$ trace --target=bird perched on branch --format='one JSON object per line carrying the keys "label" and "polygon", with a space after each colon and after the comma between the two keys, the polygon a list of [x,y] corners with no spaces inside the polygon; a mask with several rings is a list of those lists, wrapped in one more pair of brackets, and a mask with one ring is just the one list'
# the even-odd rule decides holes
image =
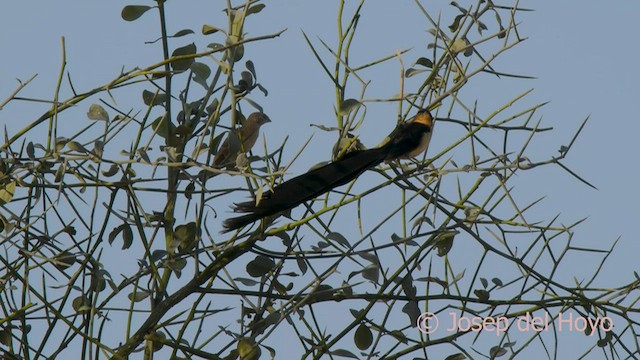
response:
{"label": "bird perched on branch", "polygon": [[214,167],[219,168],[235,167],[237,159],[239,154],[249,152],[255,144],[259,136],[259,131],[261,126],[271,121],[267,115],[261,112],[254,112],[249,115],[245,122],[236,133],[230,132],[225,140],[219,148],[214,158],[213,163]]}
{"label": "bird perched on branch", "polygon": [[340,159],[314,169],[282,183],[269,192],[265,192],[259,202],[252,201],[236,204],[235,211],[248,214],[225,220],[223,224],[224,232],[232,231],[263,218],[289,209],[329,191],[338,186],[348,183],[366,170],[376,166],[383,161],[388,162],[398,159],[406,159],[414,157],[426,151],[432,135],[433,118],[429,111],[425,109],[419,111],[412,121],[399,124],[382,145],[373,149],[352,151]]}

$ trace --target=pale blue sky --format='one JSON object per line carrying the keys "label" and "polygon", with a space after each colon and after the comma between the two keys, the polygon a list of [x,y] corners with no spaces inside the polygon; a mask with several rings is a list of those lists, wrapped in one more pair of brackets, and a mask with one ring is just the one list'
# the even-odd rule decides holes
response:
{"label": "pale blue sky", "polygon": [[[464,93],[466,100],[477,98],[486,113],[503,103],[510,97],[529,88],[535,88],[526,103],[552,101],[537,114],[544,116],[543,125],[555,127],[555,132],[536,144],[536,153],[549,155],[568,142],[586,116],[591,118],[564,164],[595,185],[599,191],[588,188],[555,166],[521,173],[519,185],[532,199],[547,195],[535,214],[549,213],[543,220],[559,214],[566,225],[584,217],[590,218],[575,231],[581,246],[607,249],[619,235],[621,240],[606,267],[601,283],[614,286],[630,281],[638,268],[636,258],[639,248],[637,234],[639,170],[637,164],[639,124],[637,105],[640,101],[637,40],[637,16],[640,12],[640,3],[636,1],[547,1],[543,2],[523,1],[519,6],[533,8],[537,11],[519,15],[520,33],[529,39],[495,63],[499,71],[535,76],[536,80],[477,81],[473,93]],[[160,58],[159,45],[144,45],[157,37],[157,18],[150,13],[135,22],[123,22],[119,14],[126,1],[73,1],[57,2],[24,0],[6,4],[0,14],[0,47],[3,57],[0,73],[0,99],[4,99],[16,86],[15,78],[25,80],[37,72],[39,76],[20,96],[51,99],[61,63],[61,35],[66,37],[67,65],[77,91],[87,90],[113,79],[121,70],[156,62]],[[309,127],[310,123],[332,125],[335,96],[330,84],[313,57],[302,36],[302,29],[313,39],[320,37],[332,44],[335,39],[335,1],[273,1],[244,28],[251,36],[288,29],[281,37],[263,42],[251,48],[247,56],[255,58],[259,79],[269,90],[269,97],[258,99],[274,122],[265,129],[266,137],[275,144],[291,133],[289,147],[297,149],[314,133],[314,141],[291,171],[304,171],[306,166],[329,158],[333,136]],[[414,48],[406,57],[408,63],[426,49],[426,23],[412,1],[383,2],[372,1],[365,5],[352,61],[366,62],[405,48]],[[224,25],[223,1],[168,1],[170,33],[191,26],[197,34],[175,40],[174,46],[194,41],[201,47],[211,41],[198,33],[202,23]],[[0,126],[16,131],[40,115],[45,108],[28,103],[13,102],[0,112]],[[397,92],[397,63],[389,63],[382,73],[366,73],[372,81],[368,97],[387,97]],[[375,120],[362,127],[360,137],[367,146],[374,146],[394,123]],[[567,275],[581,279],[595,268],[574,258],[567,260]],[[387,104],[372,104],[366,116],[393,117],[396,108]],[[425,1],[424,6],[435,15],[442,9],[444,18],[452,10],[446,1]],[[431,152],[446,146],[446,127],[437,128]],[[139,92],[129,101],[119,98],[121,107],[140,107]],[[78,121],[84,121],[85,108],[78,110]]]}

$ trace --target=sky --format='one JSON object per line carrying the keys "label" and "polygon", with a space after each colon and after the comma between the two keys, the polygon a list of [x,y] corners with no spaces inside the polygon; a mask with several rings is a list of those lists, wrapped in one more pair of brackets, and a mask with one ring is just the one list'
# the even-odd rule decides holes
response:
{"label": "sky", "polygon": [[[639,143],[635,138],[640,131],[637,113],[639,74],[636,70],[637,48],[634,39],[640,3],[633,1],[538,2],[522,1],[519,5],[536,10],[519,16],[520,34],[529,38],[495,63],[502,71],[534,76],[535,80],[488,80],[469,87],[475,91],[464,95],[466,99],[477,99],[487,112],[523,90],[534,88],[527,104],[550,101],[540,112],[544,125],[553,126],[555,131],[536,144],[535,153],[554,154],[561,145],[566,145],[585,118],[589,120],[564,164],[595,186],[597,190],[584,185],[557,166],[521,173],[518,183],[530,199],[546,196],[536,214],[547,214],[546,219],[561,213],[560,219],[567,224],[588,216],[575,232],[581,246],[608,249],[619,236],[619,241],[599,280],[611,287],[631,281],[638,268],[634,259],[639,249],[636,233],[639,171],[636,165]],[[67,66],[77,91],[84,91],[112,80],[121,70],[154,63],[160,55],[158,45],[143,44],[157,38],[157,19],[149,13],[133,23],[120,19],[120,9],[130,2],[118,1],[90,2],[74,0],[61,3],[25,0],[8,4],[0,14],[0,46],[3,56],[0,72],[0,99],[6,98],[17,85],[16,79],[25,80],[37,73],[37,77],[20,95],[27,97],[51,99],[61,65],[61,36],[65,37]],[[304,155],[305,161],[296,163],[290,171],[302,172],[310,165],[330,158],[330,149],[326,145],[333,138],[308,125],[313,124],[332,125],[335,98],[331,85],[314,59],[302,36],[302,30],[317,44],[320,37],[332,44],[335,40],[335,1],[268,1],[265,10],[250,20],[244,30],[251,36],[286,30],[280,37],[257,44],[246,56],[260,59],[256,64],[259,80],[269,91],[269,96],[258,99],[274,122],[264,129],[266,138],[276,145],[290,133],[289,146],[297,150],[313,134],[313,141]],[[370,2],[365,5],[352,61],[364,62],[411,47],[407,61],[426,49],[426,24],[413,1]],[[219,11],[223,2],[195,0],[187,2],[168,1],[170,33],[190,26],[197,34],[174,41],[176,45],[193,41],[201,47],[211,41],[198,33],[202,23],[224,25],[224,15]],[[0,112],[0,125],[14,132],[41,114],[45,108],[24,102],[12,102]],[[395,93],[397,88],[397,63],[389,63],[384,73],[365,73],[373,80],[368,95],[382,97]],[[361,128],[360,137],[369,146],[373,146],[393,125],[377,118]],[[576,257],[568,260],[567,274],[582,280],[594,269]],[[392,118],[396,107],[382,104],[371,104],[367,117]],[[452,12],[448,2],[424,1],[426,9],[445,18]],[[436,129],[430,152],[447,146],[446,127]],[[139,92],[130,99],[118,98],[122,107],[139,106]],[[78,109],[78,121],[86,121],[80,117],[87,109]]]}

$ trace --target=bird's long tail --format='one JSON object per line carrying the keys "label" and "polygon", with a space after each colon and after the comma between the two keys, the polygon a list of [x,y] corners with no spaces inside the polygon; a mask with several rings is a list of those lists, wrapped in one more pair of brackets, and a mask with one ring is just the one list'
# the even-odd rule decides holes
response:
{"label": "bird's long tail", "polygon": [[224,232],[232,231],[265,217],[290,209],[304,202],[312,199],[336,187],[347,183],[369,168],[377,165],[385,159],[388,150],[384,147],[366,150],[354,151],[340,159],[291,179],[277,186],[270,192],[265,193],[258,204],[253,201],[236,204],[235,211],[249,213],[241,216],[225,220],[223,224]]}

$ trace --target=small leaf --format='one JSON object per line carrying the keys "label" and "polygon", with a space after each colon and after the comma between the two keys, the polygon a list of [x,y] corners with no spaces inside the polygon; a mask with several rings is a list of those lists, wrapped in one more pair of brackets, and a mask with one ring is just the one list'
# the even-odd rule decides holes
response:
{"label": "small leaf", "polygon": [[331,353],[329,354],[336,356],[345,357],[349,358],[358,359],[358,357],[354,354],[347,350],[343,349],[337,349],[329,352]]}
{"label": "small leaf", "polygon": [[275,311],[271,313],[265,318],[256,324],[253,330],[253,334],[256,335],[262,334],[267,328],[278,323],[281,319],[282,317],[282,313],[278,311]]}
{"label": "small leaf", "polygon": [[247,15],[254,14],[258,13],[263,10],[266,6],[265,4],[257,4],[257,5],[250,7],[247,11]]}
{"label": "small leaf", "polygon": [[490,358],[493,359],[500,357],[506,354],[507,352],[505,349],[499,346],[495,346],[490,349]]}
{"label": "small leaf", "polygon": [[95,120],[108,121],[109,117],[107,112],[101,105],[97,104],[91,104],[87,113],[87,117],[91,120]]}
{"label": "small leaf", "polygon": [[496,285],[500,287],[503,287],[504,286],[502,280],[501,280],[498,278],[492,278],[492,282]]}
{"label": "small leaf", "polygon": [[478,298],[479,299],[483,301],[488,301],[490,298],[490,294],[488,291],[481,289],[476,289],[478,290],[474,290],[474,293]]}
{"label": "small leaf", "polygon": [[408,315],[409,317],[411,327],[416,327],[417,325],[418,318],[420,317],[421,313],[421,312],[416,301],[412,300],[406,303],[402,308],[402,312]]}
{"label": "small leaf", "polygon": [[158,93],[157,95],[153,92],[147,90],[143,90],[143,92],[142,96],[144,104],[148,106],[152,104],[153,101],[153,106],[165,104],[167,97],[165,93]]}
{"label": "small leaf", "polygon": [[6,327],[7,330],[0,330],[0,344],[7,346],[8,346],[11,344],[12,338],[10,331],[9,330],[8,331],[9,327]]}
{"label": "small leaf", "polygon": [[405,78],[409,78],[413,76],[427,71],[427,70],[422,69],[408,68],[405,72]]}
{"label": "small leaf", "polygon": [[86,153],[88,151],[87,150],[83,145],[76,141],[69,141],[66,145],[70,150],[82,153]]}
{"label": "small leaf", "polygon": [[358,100],[350,98],[351,99],[346,99],[340,104],[338,113],[342,116],[347,115],[352,111],[360,106],[361,104]]}
{"label": "small leaf", "polygon": [[421,57],[417,59],[415,63],[416,65],[420,65],[429,68],[433,68],[433,63],[431,60],[424,57]]}
{"label": "small leaf", "polygon": [[121,17],[126,21],[133,21],[137,19],[150,9],[152,8],[148,6],[138,5],[129,5],[124,7],[121,13]]}
{"label": "small leaf", "polygon": [[59,166],[55,173],[54,180],[54,182],[58,183],[59,182],[62,180],[65,174],[66,170],[66,163],[64,163]]}
{"label": "small leaf", "polygon": [[209,66],[203,63],[199,62],[195,62],[191,64],[190,68],[194,75],[194,80],[201,85],[206,88],[207,84],[206,80],[208,79],[211,73],[211,70]]}
{"label": "small leaf", "polygon": [[404,344],[406,344],[408,343],[408,339],[407,338],[403,332],[399,330],[395,330],[391,331],[387,334],[393,337],[400,342]]}
{"label": "small leaf", "polygon": [[58,270],[63,271],[67,269],[73,265],[75,263],[76,259],[74,255],[69,252],[65,250],[65,251],[62,252],[54,256],[52,262],[53,264]]}
{"label": "small leaf", "polygon": [[133,293],[128,294],[129,301],[130,300],[131,300],[135,302],[139,302],[149,297],[150,294],[151,293],[145,290],[137,290],[134,295]]}
{"label": "small leaf", "polygon": [[348,240],[341,234],[337,232],[331,232],[325,237],[329,240],[335,241],[340,244],[347,248],[351,246]]}
{"label": "small leaf", "polygon": [[453,354],[446,357],[445,360],[464,360],[468,358],[462,353],[455,353],[457,354]]}
{"label": "small leaf", "polygon": [[[166,139],[169,135],[169,133],[167,129],[167,118],[166,116],[163,116],[159,117],[153,121],[152,126],[153,130],[161,137]],[[174,124],[169,121],[168,124],[170,128],[172,134],[175,133],[176,128]]]}
{"label": "small leaf", "polygon": [[112,163],[108,170],[102,170],[102,174],[107,177],[110,177],[116,174],[117,173],[119,168],[118,168],[117,164],[114,163],[113,165]]}
{"label": "small leaf", "polygon": [[362,272],[362,277],[373,282],[377,282],[379,277],[379,267],[376,265],[368,265]]}
{"label": "small leaf", "polygon": [[88,313],[91,309],[91,303],[89,299],[84,295],[79,295],[79,296],[73,299],[72,302],[72,307],[76,312],[77,313]]}
{"label": "small leaf", "polygon": [[439,233],[436,237],[434,241],[434,247],[436,248],[438,257],[444,257],[449,252],[452,247],[453,241],[455,237],[459,232],[457,231],[446,231]]}
{"label": "small leaf", "polygon": [[197,227],[195,222],[190,222],[183,225],[179,225],[175,227],[174,234],[175,239],[179,242],[178,249],[182,252],[187,252],[193,249],[197,243]]}
{"label": "small leaf", "polygon": [[7,183],[1,184],[0,187],[0,205],[4,205],[7,204],[12,201],[16,188],[16,181],[14,180]]}
{"label": "small leaf", "polygon": [[233,280],[241,283],[246,286],[254,286],[259,284],[261,283],[257,281],[252,279],[238,277]]}
{"label": "small leaf", "polygon": [[246,360],[256,360],[260,358],[261,352],[260,346],[253,339],[249,338],[241,338],[238,342],[237,347],[237,351],[239,355],[239,359]]}
{"label": "small leaf", "polygon": [[242,71],[241,74],[242,81],[244,81],[245,82],[247,87],[252,87],[254,83],[254,81],[252,73],[248,71]]}
{"label": "small leaf", "polygon": [[417,290],[415,286],[413,284],[413,280],[410,274],[409,274],[403,278],[401,284],[404,292],[409,298],[413,299],[415,298],[417,294]]}
{"label": "small leaf", "polygon": [[452,32],[456,32],[458,28],[460,25],[461,20],[464,18],[464,15],[457,15],[454,19],[453,23],[449,26],[449,30]]}
{"label": "small leaf", "polygon": [[189,199],[190,200],[192,199],[192,195],[195,190],[195,185],[193,181],[192,181],[185,187],[184,194],[185,198]]}
{"label": "small leaf", "polygon": [[369,348],[373,342],[373,336],[371,330],[362,322],[357,329],[354,335],[354,341],[356,345],[359,349],[363,351]]}
{"label": "small leaf", "polygon": [[177,38],[185,36],[190,34],[194,34],[195,33],[193,30],[189,29],[184,29],[177,32],[171,37],[176,38]]}
{"label": "small leaf", "polygon": [[259,255],[253,260],[248,263],[246,267],[247,272],[250,276],[255,277],[260,277],[266,274],[275,268],[276,265],[273,259],[265,256]]}
{"label": "small leaf", "polygon": [[485,289],[488,287],[488,282],[486,278],[482,278],[481,276],[480,281]]}
{"label": "small leaf", "polygon": [[305,274],[307,272],[308,268],[307,264],[304,258],[301,256],[296,252],[296,260],[298,267],[302,273],[303,274]]}
{"label": "small leaf", "polygon": [[30,141],[27,145],[26,152],[27,150],[27,155],[31,161],[35,160],[35,151],[33,142]]}
{"label": "small leaf", "polygon": [[[196,44],[192,43],[185,46],[175,49],[172,54],[172,57],[184,56],[189,55],[193,55],[197,52]],[[170,63],[173,70],[176,71],[184,71],[189,69],[191,65],[194,61],[194,58],[189,58],[185,59],[175,60]]]}
{"label": "small leaf", "polygon": [[127,249],[131,246],[133,239],[133,234],[129,224],[125,223],[113,229],[109,234],[108,241],[110,245],[114,242],[117,236],[122,232],[123,234],[123,243],[122,250]]}
{"label": "small leaf", "polygon": [[422,223],[426,223],[432,227],[433,229],[434,225],[430,218],[425,216],[426,217],[421,217],[415,220],[412,226],[412,228],[416,228],[418,226]]}
{"label": "small leaf", "polygon": [[247,60],[249,61],[246,61],[245,66],[247,69],[248,70],[250,71],[254,78],[257,78],[255,67],[252,61],[251,60]]}
{"label": "small leaf", "polygon": [[212,25],[204,24],[202,27],[202,34],[204,35],[208,35],[213,34],[219,31],[224,32],[222,29]]}

